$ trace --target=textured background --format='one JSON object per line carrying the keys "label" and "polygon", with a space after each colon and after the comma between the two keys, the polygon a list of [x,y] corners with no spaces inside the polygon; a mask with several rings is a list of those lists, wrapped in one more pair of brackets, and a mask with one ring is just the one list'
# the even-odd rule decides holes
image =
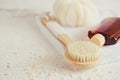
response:
{"label": "textured background", "polygon": [[[0,0],[0,9],[18,9],[22,10],[26,9],[31,10],[44,10],[42,9],[47,10],[51,9],[52,5],[55,0]],[[97,6],[101,9],[115,9],[120,10],[119,7],[120,0],[91,0],[95,2]],[[109,7],[110,6],[112,7]]]}

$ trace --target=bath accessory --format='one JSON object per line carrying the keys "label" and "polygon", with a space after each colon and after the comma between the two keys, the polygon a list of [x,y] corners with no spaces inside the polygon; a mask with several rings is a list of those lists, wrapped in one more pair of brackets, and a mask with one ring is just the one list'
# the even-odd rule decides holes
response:
{"label": "bath accessory", "polygon": [[98,11],[95,5],[89,0],[56,0],[55,4],[54,5],[54,10],[53,12],[55,17],[62,26],[73,27],[78,27],[89,26],[94,24],[96,19],[98,15]]}
{"label": "bath accessory", "polygon": [[75,67],[84,69],[87,68],[91,68],[98,65],[100,60],[100,58],[99,47],[91,42],[87,41],[75,41],[64,31],[56,21],[50,19],[53,19],[51,18],[47,15],[46,16],[44,15],[42,19],[42,22],[47,28],[57,39],[63,43],[66,48],[65,49],[65,58],[68,63]]}
{"label": "bath accessory", "polygon": [[91,38],[91,41],[100,46],[107,45],[112,45],[116,43],[117,43],[117,42],[120,37],[120,18],[116,17],[110,17],[105,19],[97,26],[97,28],[93,30],[90,30],[88,33],[89,38]]}

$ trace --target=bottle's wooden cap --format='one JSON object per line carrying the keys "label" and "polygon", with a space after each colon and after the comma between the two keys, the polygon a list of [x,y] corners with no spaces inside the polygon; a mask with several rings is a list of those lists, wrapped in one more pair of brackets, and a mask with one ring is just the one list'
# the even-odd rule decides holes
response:
{"label": "bottle's wooden cap", "polygon": [[90,40],[92,42],[101,47],[102,46],[105,44],[105,37],[101,34],[97,34],[93,36]]}

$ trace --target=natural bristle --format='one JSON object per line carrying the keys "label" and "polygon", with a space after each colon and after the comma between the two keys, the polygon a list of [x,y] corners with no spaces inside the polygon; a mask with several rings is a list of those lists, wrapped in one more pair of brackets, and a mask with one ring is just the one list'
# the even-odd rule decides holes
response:
{"label": "natural bristle", "polygon": [[67,49],[68,53],[67,51],[67,55],[71,60],[82,63],[91,63],[100,58],[99,47],[92,43],[87,41],[77,41],[79,42],[75,42],[69,45]]}

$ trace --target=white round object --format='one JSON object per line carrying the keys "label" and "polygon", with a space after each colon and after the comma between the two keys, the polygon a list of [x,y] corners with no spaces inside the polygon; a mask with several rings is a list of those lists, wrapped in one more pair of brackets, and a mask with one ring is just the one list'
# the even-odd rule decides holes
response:
{"label": "white round object", "polygon": [[54,15],[55,17],[61,25],[66,26],[74,26],[72,27],[81,26],[79,27],[85,26],[89,26],[95,23],[96,18],[98,14],[98,11],[96,7],[93,3],[88,0],[56,0],[55,4],[54,5]]}

